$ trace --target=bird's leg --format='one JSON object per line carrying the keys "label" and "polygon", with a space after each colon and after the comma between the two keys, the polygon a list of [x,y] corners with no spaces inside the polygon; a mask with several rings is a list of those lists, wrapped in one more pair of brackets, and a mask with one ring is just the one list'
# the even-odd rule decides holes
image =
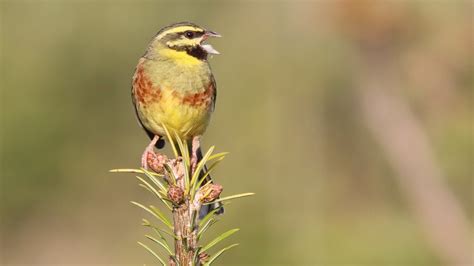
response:
{"label": "bird's leg", "polygon": [[200,136],[194,136],[192,142],[191,168],[192,169],[191,173],[194,173],[198,162],[197,150],[198,151],[200,147]]}
{"label": "bird's leg", "polygon": [[154,137],[144,151],[142,155],[141,162],[141,164],[142,168],[147,169],[148,169],[147,159],[148,155],[148,153],[153,152],[155,144],[159,141],[160,137],[161,136],[155,135]]}

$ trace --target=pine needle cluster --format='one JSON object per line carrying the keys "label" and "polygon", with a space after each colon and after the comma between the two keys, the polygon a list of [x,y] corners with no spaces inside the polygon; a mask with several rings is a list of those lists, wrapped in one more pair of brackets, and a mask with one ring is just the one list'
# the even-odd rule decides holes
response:
{"label": "pine needle cluster", "polygon": [[[161,265],[186,265],[210,265],[226,251],[238,245],[234,244],[225,247],[212,254],[208,252],[223,240],[237,232],[238,228],[226,231],[206,244],[201,245],[200,241],[205,233],[218,221],[218,208],[211,211],[202,218],[199,214],[203,206],[221,202],[225,204],[231,200],[253,195],[255,193],[245,193],[223,197],[219,197],[223,189],[220,185],[210,182],[208,176],[225,157],[227,152],[214,153],[215,146],[210,147],[199,162],[194,161],[189,151],[188,143],[182,139],[178,135],[167,130],[167,139],[173,151],[173,157],[169,158],[165,155],[157,153],[149,153],[147,159],[149,170],[143,168],[137,169],[115,169],[110,172],[135,173],[140,186],[153,195],[161,206],[157,207],[153,205],[146,206],[134,201],[130,202],[139,207],[152,216],[154,220],[142,219],[142,225],[150,229],[152,234],[144,235],[153,246],[141,242],[137,243],[147,250]],[[159,255],[156,248],[160,248],[169,257],[166,259]]]}

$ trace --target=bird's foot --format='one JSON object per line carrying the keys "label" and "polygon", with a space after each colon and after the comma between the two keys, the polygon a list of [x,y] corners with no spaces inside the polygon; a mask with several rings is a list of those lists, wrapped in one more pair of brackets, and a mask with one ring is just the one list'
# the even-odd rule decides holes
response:
{"label": "bird's foot", "polygon": [[194,173],[198,162],[197,150],[198,151],[200,147],[200,136],[194,136],[192,142],[192,147],[191,164],[191,172]]}
{"label": "bird's foot", "polygon": [[160,137],[160,136],[155,135],[154,137],[149,144],[145,149],[142,155],[141,160],[141,164],[142,168],[147,169],[148,169],[148,162],[149,154],[155,155],[154,152],[154,148],[155,144],[159,141]]}
{"label": "bird's foot", "polygon": [[146,148],[141,157],[141,167],[144,169],[148,169],[148,166],[147,161],[148,155],[150,151],[147,149]]}

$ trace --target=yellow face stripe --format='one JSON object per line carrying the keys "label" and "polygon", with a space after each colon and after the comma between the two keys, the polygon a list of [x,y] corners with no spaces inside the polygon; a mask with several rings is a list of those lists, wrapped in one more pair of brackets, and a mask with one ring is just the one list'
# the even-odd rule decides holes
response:
{"label": "yellow face stripe", "polygon": [[194,46],[200,43],[201,42],[201,38],[197,38],[199,39],[182,39],[174,40],[166,42],[166,45],[170,47],[183,46]]}
{"label": "yellow face stripe", "polygon": [[203,64],[203,62],[196,58],[192,56],[191,56],[184,51],[178,51],[171,49],[161,49],[157,52],[162,56],[168,58],[180,65],[187,66],[192,66],[199,65]]}
{"label": "yellow face stripe", "polygon": [[175,33],[189,31],[194,31],[203,32],[204,30],[200,28],[191,26],[180,26],[176,27],[166,30],[158,35],[157,38],[158,39],[159,39],[166,35],[171,33]]}

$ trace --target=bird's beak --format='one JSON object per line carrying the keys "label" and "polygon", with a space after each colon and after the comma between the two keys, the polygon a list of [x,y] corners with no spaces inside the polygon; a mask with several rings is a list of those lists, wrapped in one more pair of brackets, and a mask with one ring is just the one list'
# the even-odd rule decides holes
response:
{"label": "bird's beak", "polygon": [[[201,47],[209,54],[220,54],[219,52],[212,47],[212,45],[208,44],[201,44]],[[206,30],[203,36],[202,43],[210,37],[221,37],[221,35],[213,31],[207,30]]]}
{"label": "bird's beak", "polygon": [[207,30],[206,30],[204,35],[208,36],[209,37],[222,37],[221,35],[213,31]]}

